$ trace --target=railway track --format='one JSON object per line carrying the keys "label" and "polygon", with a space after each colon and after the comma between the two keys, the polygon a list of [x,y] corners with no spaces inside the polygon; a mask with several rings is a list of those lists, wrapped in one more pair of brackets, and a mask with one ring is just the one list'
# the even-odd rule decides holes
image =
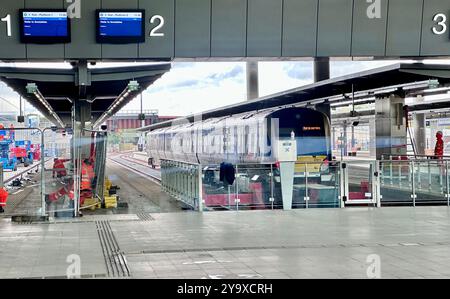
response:
{"label": "railway track", "polygon": [[126,154],[122,154],[117,156],[107,158],[111,161],[127,169],[150,179],[154,182],[160,185],[161,183],[161,177],[160,172],[154,169],[147,165],[144,161],[133,158]]}

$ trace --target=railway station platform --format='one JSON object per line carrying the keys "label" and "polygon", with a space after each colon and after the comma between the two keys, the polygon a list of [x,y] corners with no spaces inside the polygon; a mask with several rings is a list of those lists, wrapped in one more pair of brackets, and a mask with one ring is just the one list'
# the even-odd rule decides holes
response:
{"label": "railway station platform", "polygon": [[[450,207],[396,207],[379,209],[369,208],[298,210],[286,211],[254,211],[202,213],[157,213],[91,216],[68,220],[59,220],[48,223],[19,224],[3,219],[0,226],[0,278],[65,278],[75,257],[79,259],[83,278],[230,278],[387,278],[450,278],[450,234]],[[374,262],[378,267],[378,272],[371,271]]]}

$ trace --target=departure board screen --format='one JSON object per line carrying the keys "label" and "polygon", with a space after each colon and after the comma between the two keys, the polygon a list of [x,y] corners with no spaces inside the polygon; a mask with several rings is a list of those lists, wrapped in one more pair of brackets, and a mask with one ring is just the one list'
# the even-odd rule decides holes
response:
{"label": "departure board screen", "polygon": [[40,11],[30,10],[20,10],[21,34],[21,41],[24,43],[69,43],[71,38],[70,31],[70,21],[68,17],[67,11],[61,10],[62,11],[44,10]]}
{"label": "departure board screen", "polygon": [[135,11],[105,11],[99,10],[97,13],[97,41],[100,43],[137,43],[145,41],[145,33],[144,35],[145,26],[144,17],[145,13],[143,10]]}

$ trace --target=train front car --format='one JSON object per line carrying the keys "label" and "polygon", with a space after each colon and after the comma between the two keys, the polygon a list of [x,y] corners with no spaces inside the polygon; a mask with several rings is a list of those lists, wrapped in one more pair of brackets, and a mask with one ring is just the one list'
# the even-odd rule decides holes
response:
{"label": "train front car", "polygon": [[[295,167],[294,180],[294,188],[293,207],[303,207],[306,205],[305,198],[310,195],[305,186],[324,186],[328,184],[325,180],[329,177],[333,177],[332,173],[336,169],[330,169],[329,164],[332,159],[330,122],[328,117],[320,111],[306,108],[284,108],[276,111],[267,116],[271,123],[270,127],[273,146],[277,140],[283,140],[295,138],[297,146],[297,159]],[[280,175],[277,167],[274,173],[274,194],[275,206],[282,207]],[[335,206],[335,197],[333,196],[331,200],[323,200],[330,201],[330,204],[326,203],[321,206]],[[278,161],[278,156],[273,158]],[[319,201],[315,197],[314,202]],[[334,183],[331,179],[329,184]]]}
{"label": "train front car", "polygon": [[306,172],[314,173],[319,171],[318,166],[331,160],[331,138],[330,123],[328,117],[320,111],[306,108],[286,108],[275,111],[266,117],[272,122],[268,129],[276,131],[271,133],[273,145],[274,139],[288,139],[295,138],[297,145],[297,158],[296,175]]}

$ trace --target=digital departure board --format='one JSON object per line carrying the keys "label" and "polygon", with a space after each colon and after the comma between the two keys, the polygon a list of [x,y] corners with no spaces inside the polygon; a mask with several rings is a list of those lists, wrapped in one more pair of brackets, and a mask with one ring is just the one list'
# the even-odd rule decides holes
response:
{"label": "digital departure board", "polygon": [[115,11],[97,10],[97,42],[102,43],[124,44],[129,43],[141,43],[145,42],[145,10],[123,11]]}
{"label": "digital departure board", "polygon": [[26,43],[41,43],[45,44],[66,43],[71,42],[70,21],[66,10],[20,10],[20,20],[21,42]]}

